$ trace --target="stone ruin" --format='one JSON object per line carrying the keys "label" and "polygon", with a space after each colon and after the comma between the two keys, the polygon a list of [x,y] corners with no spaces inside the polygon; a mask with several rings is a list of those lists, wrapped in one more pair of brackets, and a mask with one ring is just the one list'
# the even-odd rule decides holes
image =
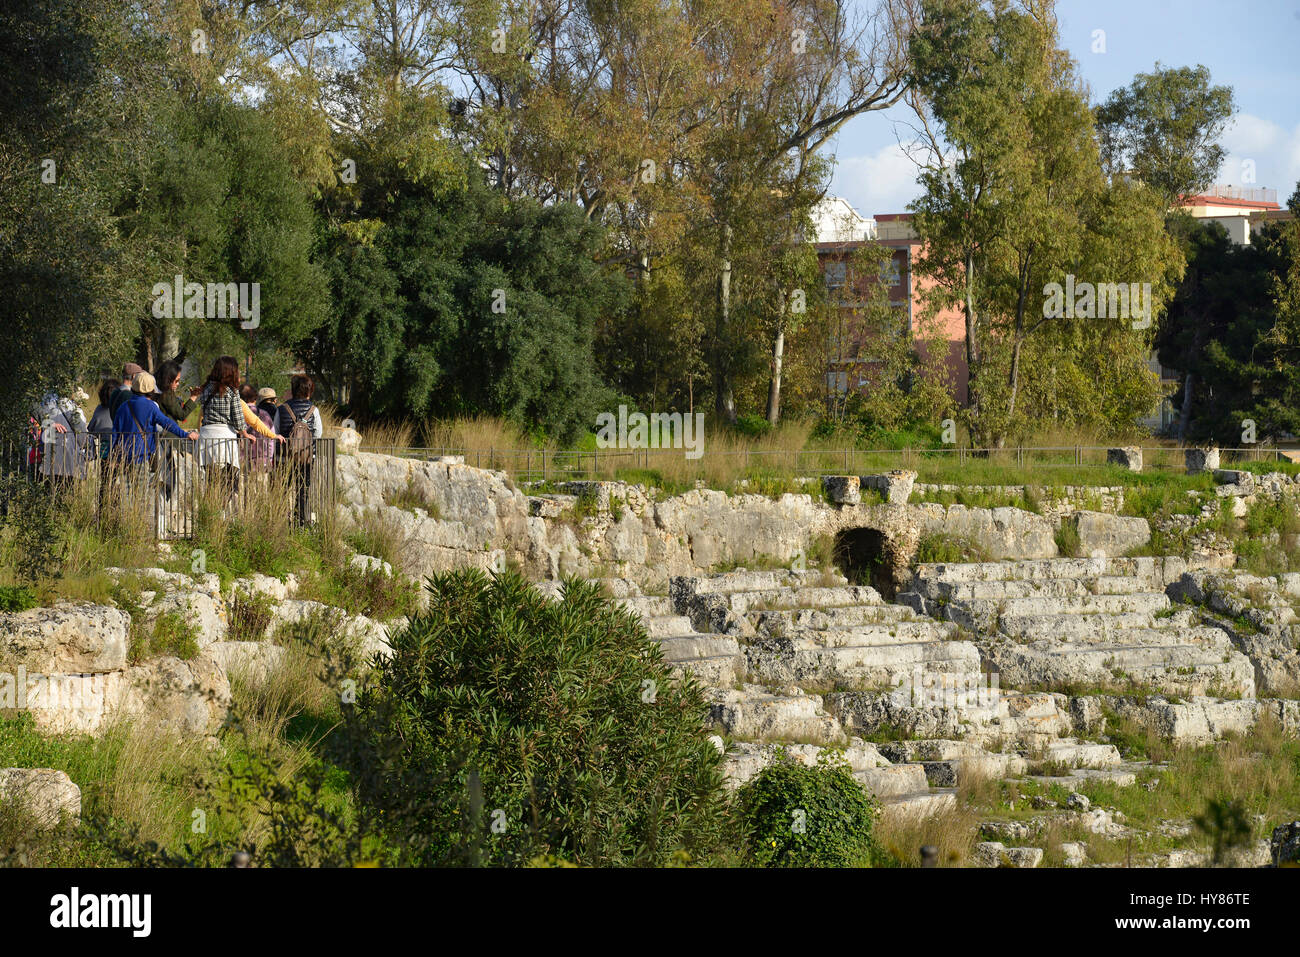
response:
{"label": "stone ruin", "polygon": [[[1127,719],[1175,742],[1205,743],[1248,730],[1265,714],[1292,735],[1300,731],[1299,574],[1256,579],[1230,570],[1220,556],[1124,557],[1151,537],[1145,520],[1068,505],[1045,515],[1017,509],[914,503],[915,474],[828,477],[825,502],[805,493],[768,497],[700,489],[673,496],[621,482],[574,483],[560,490],[529,496],[502,473],[472,468],[453,458],[429,462],[360,453],[339,458],[340,519],[347,525],[375,513],[393,524],[406,542],[403,573],[418,577],[452,567],[518,565],[551,595],[561,575],[599,580],[613,600],[637,614],[673,669],[703,684],[709,704],[708,729],[723,752],[727,782],[734,788],[756,775],[782,747],[797,760],[813,763],[824,748],[836,748],[892,821],[930,815],[955,807],[957,784],[968,775],[1060,785],[1071,792],[1090,780],[1127,787],[1161,769],[1126,759],[1105,736],[1108,715]],[[203,635],[198,658],[127,663],[128,615],[116,609],[75,603],[5,615],[1,654],[35,673],[102,678],[98,706],[68,714],[52,708],[33,712],[43,730],[98,732],[117,715],[149,720],[188,735],[212,735],[225,717],[231,673],[264,677],[283,651],[269,641],[226,641],[231,604],[240,592],[265,595],[274,625],[315,613],[330,614],[370,652],[384,652],[389,626],[294,598],[295,582],[256,577],[237,581],[224,595],[215,576],[173,575],[154,568],[143,614],[177,611]],[[1044,831],[1062,819],[1109,838],[1132,834],[1121,815],[1075,794],[1064,808],[1046,808],[1035,820],[987,820],[971,864],[1037,867]],[[0,792],[25,794],[43,822],[77,810],[76,785],[45,769],[0,769]],[[975,541],[992,561],[916,565],[918,542],[927,534]],[[1255,481],[1244,474],[1218,477],[1233,499],[1283,492],[1284,480]],[[1248,863],[1292,853],[1297,842],[1289,832],[1248,850]],[[1064,522],[1076,533],[1083,558],[1060,555],[1055,539]],[[806,557],[819,541],[829,543],[838,568],[810,568]],[[1195,854],[1173,853],[1139,862],[1154,865],[1203,864]],[[1084,844],[1063,848],[1067,864],[1087,864]],[[880,491],[880,504],[862,504],[862,487]],[[387,504],[400,491],[404,506]]]}

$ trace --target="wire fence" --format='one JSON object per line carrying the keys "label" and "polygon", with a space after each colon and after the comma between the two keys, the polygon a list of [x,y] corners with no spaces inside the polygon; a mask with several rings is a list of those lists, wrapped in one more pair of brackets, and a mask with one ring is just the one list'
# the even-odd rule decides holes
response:
{"label": "wire fence", "polygon": [[6,474],[48,487],[52,493],[81,492],[94,496],[96,520],[102,524],[110,514],[128,507],[143,510],[157,540],[194,538],[202,508],[214,503],[220,515],[228,518],[247,514],[258,496],[276,492],[293,497],[287,506],[301,524],[313,524],[335,503],[337,478],[335,439],[314,439],[309,462],[293,462],[283,445],[268,439],[155,437],[150,451],[147,436],[98,436],[83,432],[46,430],[0,448],[0,468]]}
{"label": "wire fence", "polygon": [[[1088,469],[1120,475],[1123,467],[1107,461],[1113,446],[1012,446],[997,448],[950,446],[935,448],[875,449],[727,449],[703,452],[698,458],[689,458],[683,449],[615,449],[573,450],[428,447],[362,447],[362,451],[430,461],[454,455],[473,467],[503,471],[519,482],[557,482],[598,479],[659,477],[682,478],[789,476],[810,477],[844,474],[867,474],[895,469],[917,470],[922,481],[959,479],[973,469],[988,467],[1032,471],[1043,470],[1043,481],[1051,481],[1053,472]],[[1182,473],[1187,470],[1187,446],[1141,446],[1143,472]],[[1300,452],[1268,447],[1219,448],[1220,463],[1225,467],[1247,463],[1300,460]]]}

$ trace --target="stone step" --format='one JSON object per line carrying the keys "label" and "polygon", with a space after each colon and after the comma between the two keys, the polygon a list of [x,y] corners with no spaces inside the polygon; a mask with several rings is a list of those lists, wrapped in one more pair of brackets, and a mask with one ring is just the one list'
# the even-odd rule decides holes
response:
{"label": "stone step", "polygon": [[1049,763],[1061,764],[1074,768],[1109,769],[1117,767],[1123,762],[1116,747],[1112,745],[1066,739],[1050,742],[1041,759]]}
{"label": "stone step", "polygon": [[824,630],[846,630],[868,625],[890,625],[921,620],[913,608],[896,604],[842,605],[821,609],[805,608],[756,612],[754,619],[756,631],[773,633],[790,632],[803,629]]}
{"label": "stone step", "polygon": [[1106,576],[1126,576],[1152,583],[1162,588],[1188,570],[1188,563],[1177,555],[1133,558],[1061,558],[979,563],[934,563],[917,565],[915,579],[954,582],[1036,579],[1064,579]]}
{"label": "stone step", "polygon": [[1205,649],[1220,656],[1232,652],[1233,646],[1226,633],[1217,628],[1205,626],[1185,627],[1111,628],[1111,616],[1096,615],[1092,616],[1077,616],[1084,625],[1065,628],[1054,634],[1049,629],[1041,629],[1031,632],[1032,637],[1015,636],[1022,644],[1037,648],[1049,648],[1059,645],[1084,646],[1092,649],[1112,647],[1132,648],[1146,646],[1161,648],[1183,645]]}
{"label": "stone step", "polygon": [[718,656],[667,661],[670,669],[675,672],[689,674],[700,684],[709,688],[731,688],[746,678],[744,657],[736,655],[722,655]]}
{"label": "stone step", "polygon": [[682,661],[723,656],[743,657],[742,648],[734,638],[723,636],[695,634],[685,634],[657,639],[666,660],[673,661]]}
{"label": "stone step", "polygon": [[1057,638],[1064,640],[1076,637],[1144,630],[1157,630],[1175,627],[1188,627],[1193,617],[1191,613],[1179,611],[1172,616],[1160,618],[1145,612],[1121,612],[1102,616],[1070,614],[1038,615],[1002,615],[999,621],[1000,629],[1005,634],[1032,640],[1042,638]]}
{"label": "stone step", "polygon": [[881,798],[881,817],[893,823],[903,823],[920,820],[933,815],[953,810],[957,807],[956,789],[928,789],[911,793],[894,795]]}
{"label": "stone step", "polygon": [[689,617],[678,615],[669,615],[642,619],[648,637],[657,639],[690,636],[696,634],[695,629]]}
{"label": "stone step", "polygon": [[754,614],[772,610],[821,609],[850,606],[883,605],[883,600],[876,591],[868,586],[826,586],[776,588],[730,593],[725,596],[731,611],[739,615]]}
{"label": "stone step", "polygon": [[853,773],[853,777],[873,795],[879,798],[901,795],[913,794],[927,790],[928,786],[924,768],[919,764],[896,764],[887,766],[858,770]]}
{"label": "stone step", "polygon": [[[795,587],[799,588],[811,585],[822,585],[827,578],[822,571],[809,571],[799,572],[787,569],[751,570],[740,569],[735,571],[706,577],[672,579],[689,584],[696,594],[728,594]],[[835,576],[838,581],[846,583],[842,576]]]}
{"label": "stone step", "polygon": [[756,679],[773,684],[843,682],[891,687],[900,679],[907,679],[918,666],[929,672],[979,672],[980,655],[975,645],[969,642],[941,641],[908,642],[885,645],[855,645],[831,647],[796,641],[780,651],[752,645],[746,651],[747,666]]}
{"label": "stone step", "polygon": [[788,633],[784,636],[800,646],[809,647],[825,647],[884,646],[930,642],[948,643],[955,631],[953,625],[927,620],[917,620],[890,625],[860,626],[845,630],[805,630]]}
{"label": "stone step", "polygon": [[1058,776],[1036,775],[1028,777],[1045,789],[1058,785],[1070,791],[1074,791],[1087,784],[1097,782],[1109,783],[1121,788],[1132,787],[1136,782],[1136,773],[1122,768],[1109,769],[1077,768],[1071,770],[1068,775]]}
{"label": "stone step", "polygon": [[[727,786],[735,788],[751,779],[775,760],[779,748],[791,759],[807,766],[815,765],[825,748],[810,744],[768,744],[749,742],[732,742],[724,757],[723,765]],[[888,766],[889,762],[882,756],[874,745],[855,738],[850,740],[847,746],[842,749],[836,748],[837,756],[842,757],[853,772]]]}
{"label": "stone step", "polygon": [[1208,649],[1189,644],[1135,645],[1060,643],[1051,646],[1041,643],[1033,646],[996,644],[986,650],[987,659],[999,670],[1001,686],[1005,688],[1044,685],[1097,685],[1103,687],[1126,686],[1131,682],[1154,690],[1185,695],[1203,695],[1213,688],[1253,697],[1255,693],[1253,668],[1246,657],[1235,651],[1221,656]]}
{"label": "stone step", "polygon": [[1163,590],[1139,579],[1126,576],[1101,576],[1097,577],[1058,579],[985,580],[972,582],[918,581],[916,589],[928,597],[956,602],[965,602],[990,599],[995,600],[1022,598],[1037,598],[1054,599],[1095,595],[1126,595],[1140,593],[1163,594]]}
{"label": "stone step", "polygon": [[1109,594],[1074,596],[1053,599],[1033,598],[1010,598],[994,604],[1000,615],[1076,614],[1152,613],[1170,608],[1170,601],[1163,592],[1131,594]]}
{"label": "stone step", "polygon": [[813,695],[772,693],[751,684],[740,690],[714,690],[709,694],[710,706],[708,722],[736,738],[753,741],[775,741],[785,739],[803,743],[830,744],[840,743],[847,738],[837,721],[823,710],[821,696]]}
{"label": "stone step", "polygon": [[617,600],[624,608],[637,614],[644,620],[659,617],[672,616],[677,614],[672,602],[667,596],[650,596],[638,595]]}

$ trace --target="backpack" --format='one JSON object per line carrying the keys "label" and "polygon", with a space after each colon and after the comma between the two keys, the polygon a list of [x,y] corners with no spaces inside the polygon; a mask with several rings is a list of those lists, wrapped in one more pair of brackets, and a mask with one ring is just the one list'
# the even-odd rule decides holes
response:
{"label": "backpack", "polygon": [[314,447],[314,435],[308,422],[314,410],[314,406],[310,406],[305,414],[300,418],[295,414],[291,406],[287,402],[284,407],[294,421],[286,442],[288,460],[295,465],[307,465],[312,462]]}

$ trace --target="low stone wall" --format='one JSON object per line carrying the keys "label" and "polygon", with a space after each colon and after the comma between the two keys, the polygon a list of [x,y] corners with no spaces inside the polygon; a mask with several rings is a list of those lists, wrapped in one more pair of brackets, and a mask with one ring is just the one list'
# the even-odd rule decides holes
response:
{"label": "low stone wall", "polygon": [[[673,575],[700,575],[720,565],[762,562],[794,563],[819,539],[863,530],[872,531],[873,561],[901,584],[923,535],[940,535],[969,540],[995,559],[1047,558],[1058,555],[1055,536],[1060,520],[1013,507],[984,508],[936,504],[830,504],[806,494],[785,494],[778,498],[699,489],[673,496],[621,482],[569,483],[565,495],[529,496],[514,486],[506,474],[450,462],[426,462],[371,453],[339,457],[337,469],[344,521],[359,522],[370,512],[397,526],[404,540],[404,571],[416,576],[467,566],[490,568],[504,560],[542,578],[616,576],[633,580],[643,587],[662,588]],[[1095,512],[1080,531],[1089,537],[1088,553],[1120,554],[1144,536],[1141,521]],[[386,504],[400,494],[407,508]],[[582,518],[574,508],[578,494],[583,497]],[[411,500],[424,500],[429,508],[410,507]]]}

